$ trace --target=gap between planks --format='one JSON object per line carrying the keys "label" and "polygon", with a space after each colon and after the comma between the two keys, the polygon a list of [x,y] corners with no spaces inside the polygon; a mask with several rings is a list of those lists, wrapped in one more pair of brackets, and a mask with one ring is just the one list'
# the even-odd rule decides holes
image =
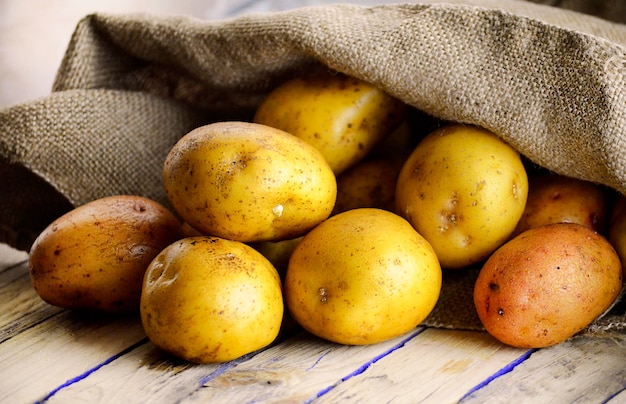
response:
{"label": "gap between planks", "polygon": [[[303,331],[268,349],[233,362],[211,365],[194,365],[182,362],[163,354],[149,342],[142,343],[94,370],[85,370],[86,377],[74,377],[77,382],[52,389],[41,397],[49,396],[48,403],[61,403],[76,400],[87,402],[176,402],[184,403],[205,402],[295,402],[334,402],[337,394],[364,394],[365,401],[395,395],[397,402],[415,402],[416,394],[422,394],[442,402],[456,401],[472,387],[520,356],[524,351],[503,346],[482,333],[432,329],[420,327],[413,332],[385,343],[367,346],[344,346],[322,341]],[[451,385],[441,390],[441,383]]]}
{"label": "gap between planks", "polygon": [[137,318],[95,320],[50,306],[40,300],[30,285],[26,263],[22,261],[0,268],[0,362],[0,402],[34,402],[45,398],[47,403],[76,402],[171,402],[190,403],[210,401],[267,402],[444,402],[480,403],[549,401],[554,402],[619,402],[625,395],[626,373],[621,366],[626,358],[625,339],[621,336],[612,339],[592,338],[575,338],[553,347],[540,350],[520,350],[500,344],[484,332],[447,330],[420,327],[409,333],[385,343],[367,346],[343,346],[323,341],[304,332],[298,332],[264,350],[224,364],[204,365],[190,364],[164,354],[148,341]]}

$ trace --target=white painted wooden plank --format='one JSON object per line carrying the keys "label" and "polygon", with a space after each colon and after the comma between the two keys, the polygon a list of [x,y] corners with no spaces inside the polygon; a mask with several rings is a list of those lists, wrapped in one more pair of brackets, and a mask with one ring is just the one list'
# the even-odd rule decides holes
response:
{"label": "white painted wooden plank", "polygon": [[288,402],[292,403],[305,402],[315,398],[347,375],[357,372],[365,365],[396,350],[410,340],[419,338],[425,328],[419,327],[413,331],[399,337],[378,344],[361,346],[348,346],[331,343],[312,336],[304,332],[271,349],[263,352],[246,362],[203,383],[203,388],[180,403],[182,404],[213,402]]}
{"label": "white painted wooden plank", "polygon": [[100,365],[132,345],[145,338],[139,319],[134,317],[129,317],[115,320],[99,318],[63,311],[57,315],[18,334],[0,344],[0,403],[21,403],[32,402],[43,397],[58,386]]}
{"label": "white painted wooden plank", "polygon": [[60,390],[47,401],[48,404],[75,402],[81,402],[93,404],[102,403],[123,403],[127,404],[138,403],[170,403],[177,402],[182,398],[188,396],[201,387],[202,380],[214,373],[223,372],[245,360],[245,358],[220,365],[196,365],[181,361],[164,354],[150,342],[147,341],[109,364],[99,369],[84,379]]}
{"label": "white painted wooden plank", "polygon": [[0,343],[27,329],[33,325],[39,323],[61,311],[62,309],[51,306],[39,298],[31,284],[26,263],[6,268],[0,272]]}
{"label": "white painted wooden plank", "polygon": [[[350,402],[371,401],[417,402],[421,394],[426,402],[452,402],[523,352],[494,342],[485,333],[428,329],[420,334],[397,340],[380,350],[381,346],[349,347],[325,342],[303,333],[242,362],[200,366],[181,362],[164,354],[147,342],[100,368],[85,378],[53,395],[49,402],[142,402],[228,402],[277,401],[304,402],[327,390],[318,402],[335,402],[340,399]],[[0,402],[29,402],[44,396],[69,379],[74,378],[120,352],[133,343],[120,344],[129,328],[139,326],[120,321],[107,325],[100,321],[91,322],[74,314],[65,312],[41,325],[46,332],[29,330],[0,345]],[[573,382],[578,384],[579,377],[588,378],[588,371],[581,375],[579,369],[586,368],[589,360],[599,379],[610,379],[615,386],[608,390],[595,377],[578,397],[588,401],[590,390],[617,393],[623,386],[623,373],[619,367],[623,362],[624,340],[603,340],[580,344],[581,339],[532,354],[532,361],[542,357],[543,352],[553,352],[542,358],[542,366],[524,363],[511,372],[515,377],[493,390],[487,390],[510,377],[506,374],[467,398],[465,402],[505,402],[523,397],[523,393],[509,393],[511,385],[527,380],[522,392],[534,392],[530,401],[555,397],[540,390],[544,387],[534,379],[539,377],[549,389],[558,391],[560,377],[554,374],[553,367],[568,370]],[[614,372],[609,375],[605,372],[607,357],[615,362]],[[103,349],[118,343],[104,355]],[[144,338],[140,329],[135,340]],[[572,351],[579,354],[569,358]],[[77,338],[79,331],[85,334]]]}
{"label": "white painted wooden plank", "polygon": [[117,402],[122,398],[125,403],[149,403],[238,402],[262,402],[281,401],[302,402],[328,387],[374,358],[391,350],[406,338],[413,338],[412,333],[381,344],[359,347],[343,346],[317,339],[304,331],[272,347],[247,358],[219,365],[190,365],[162,355],[150,342],[121,357],[109,366],[103,367],[83,380],[58,392],[47,402],[52,403],[62,403],[77,399],[95,403]]}
{"label": "white painted wooden plank", "polygon": [[[512,371],[495,379],[463,400],[462,403],[535,403],[539,402],[554,403],[601,403],[624,390],[626,386],[626,335],[616,335],[612,338],[580,337],[571,339],[555,346],[537,351]],[[625,402],[615,398],[615,402]]]}
{"label": "white painted wooden plank", "polygon": [[513,348],[500,343],[484,332],[432,329],[428,329],[417,338],[410,340],[400,349],[381,359],[359,374],[340,383],[325,394],[316,402],[323,403],[350,402],[371,402],[416,403],[420,402],[441,403],[455,403],[476,385],[512,362],[525,355],[527,350]]}
{"label": "white painted wooden plank", "polygon": [[193,365],[168,356],[146,340],[138,318],[113,319],[93,318],[53,307],[40,300],[30,285],[26,263],[19,265],[11,264],[0,271],[0,402],[29,403],[51,394],[48,403],[85,402],[95,403],[246,402],[304,402],[320,396],[315,402],[449,402],[455,402],[483,381],[493,379],[463,399],[462,403],[547,402],[622,402],[626,397],[626,371],[623,365],[626,354],[626,335],[617,335],[612,339],[576,338],[554,347],[537,351],[510,372],[494,378],[499,370],[522,357],[525,351],[503,346],[485,333],[421,328],[387,343],[360,347],[351,347],[329,343],[302,332],[260,353],[222,365]]}
{"label": "white painted wooden plank", "polygon": [[609,397],[605,403],[606,404],[619,404],[626,403],[626,385],[619,391],[614,393],[614,395]]}

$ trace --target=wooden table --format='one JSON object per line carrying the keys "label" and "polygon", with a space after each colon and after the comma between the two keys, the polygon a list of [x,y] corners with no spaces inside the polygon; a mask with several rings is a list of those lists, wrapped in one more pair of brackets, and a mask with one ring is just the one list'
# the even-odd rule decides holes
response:
{"label": "wooden table", "polygon": [[0,403],[189,403],[200,402],[233,403],[357,403],[453,403],[587,403],[626,403],[626,335],[609,338],[575,338],[553,347],[539,350],[516,349],[501,344],[483,332],[451,330],[421,327],[388,342],[367,346],[344,346],[326,342],[297,329],[266,349],[228,363],[209,365],[195,365],[183,362],[163,353],[146,338],[138,318],[107,318],[89,317],[50,306],[39,298],[30,284],[25,254],[0,243]]}

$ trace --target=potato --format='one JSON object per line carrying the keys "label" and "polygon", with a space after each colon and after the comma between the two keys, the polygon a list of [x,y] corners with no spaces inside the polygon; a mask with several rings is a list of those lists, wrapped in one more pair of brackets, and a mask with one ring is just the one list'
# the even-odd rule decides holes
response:
{"label": "potato", "polygon": [[165,191],[172,205],[186,223],[201,233],[244,242],[272,241],[299,237],[329,216],[335,204],[337,188],[334,174],[320,153],[312,146],[302,140],[283,131],[260,124],[241,122],[220,122],[196,128],[181,138],[170,151],[165,160],[163,172]]}
{"label": "potato", "polygon": [[356,208],[377,208],[394,211],[395,207],[395,185],[401,166],[388,160],[378,159],[372,160],[368,159],[361,162],[352,167],[337,177],[337,195],[336,202],[333,214]]}
{"label": "potato", "polygon": [[363,159],[376,145],[395,130],[403,121],[407,109],[404,103],[371,84],[343,74],[324,71],[294,78],[283,83],[268,94],[256,111],[253,121],[284,130],[302,139],[316,147],[328,162],[335,174],[339,174]]}
{"label": "potato", "polygon": [[185,237],[202,236],[206,234],[203,234],[195,229],[187,223],[183,221],[182,225],[183,235]]}
{"label": "potato", "polygon": [[156,202],[143,197],[128,195],[119,195],[95,200],[78,207],[55,220],[37,237],[29,253],[30,276],[35,290],[44,301],[62,308],[92,310],[111,313],[138,312],[144,272],[153,258],[164,248],[182,236],[181,225],[171,212]]}
{"label": "potato", "polygon": [[547,172],[543,172],[529,177],[529,191],[525,209],[513,235],[521,233],[525,230],[547,224],[564,222],[569,223],[578,223],[602,234],[606,233],[611,206],[609,195],[603,187],[595,183]]}
{"label": "potato", "polygon": [[442,274],[436,255],[426,240],[417,233],[407,221],[395,214],[384,210],[371,208],[362,208],[346,211],[330,218],[305,235],[291,255],[284,284],[286,305],[291,315],[303,328],[320,337],[338,343],[356,345],[377,343],[400,335],[416,327],[434,308],[441,290]]}
{"label": "potato", "polygon": [[615,249],[621,260],[623,271],[623,275],[626,276],[626,196],[620,195],[617,199],[612,209],[609,225],[608,238],[609,241]]}
{"label": "potato", "polygon": [[443,267],[452,269],[466,267],[484,260],[510,236],[524,211],[528,190],[528,178],[519,153],[491,132],[474,126],[450,125],[437,130],[428,135],[419,143],[402,168],[396,186],[396,212],[408,219],[419,233],[426,238],[433,247]]}
{"label": "potato", "polygon": [[556,223],[527,230],[500,247],[484,264],[475,283],[474,302],[479,318],[489,333],[502,342],[512,346],[524,348],[539,348],[554,345],[565,340],[582,330],[610,307],[620,293],[622,285],[622,271],[619,257],[606,239],[597,233],[579,224]]}
{"label": "potato", "polygon": [[303,237],[303,235],[297,238],[277,241],[269,241],[253,243],[249,245],[259,252],[273,264],[282,279],[284,279],[290,257],[292,253]]}
{"label": "potato", "polygon": [[198,236],[179,240],[166,248],[151,262],[145,274],[140,309],[142,323],[147,336],[158,347],[182,359],[196,363],[213,363],[231,360],[269,345],[277,336],[281,326],[284,309],[280,279],[274,267],[259,253],[252,248],[240,242],[205,236]]}

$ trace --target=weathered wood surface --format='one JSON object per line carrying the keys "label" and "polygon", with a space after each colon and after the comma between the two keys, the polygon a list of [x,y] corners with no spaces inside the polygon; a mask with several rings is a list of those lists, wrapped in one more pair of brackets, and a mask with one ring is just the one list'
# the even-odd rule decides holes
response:
{"label": "weathered wood surface", "polygon": [[0,246],[0,403],[203,403],[208,402],[267,403],[382,403],[513,403],[527,402],[574,403],[618,403],[626,401],[626,337],[619,335],[608,338],[576,338],[556,346],[540,350],[515,349],[501,344],[483,332],[446,330],[421,327],[393,340],[370,346],[343,346],[323,341],[297,329],[267,349],[225,364],[197,365],[186,363],[163,353],[146,338],[138,318],[93,318],[53,307],[40,300],[30,284],[25,254]]}

